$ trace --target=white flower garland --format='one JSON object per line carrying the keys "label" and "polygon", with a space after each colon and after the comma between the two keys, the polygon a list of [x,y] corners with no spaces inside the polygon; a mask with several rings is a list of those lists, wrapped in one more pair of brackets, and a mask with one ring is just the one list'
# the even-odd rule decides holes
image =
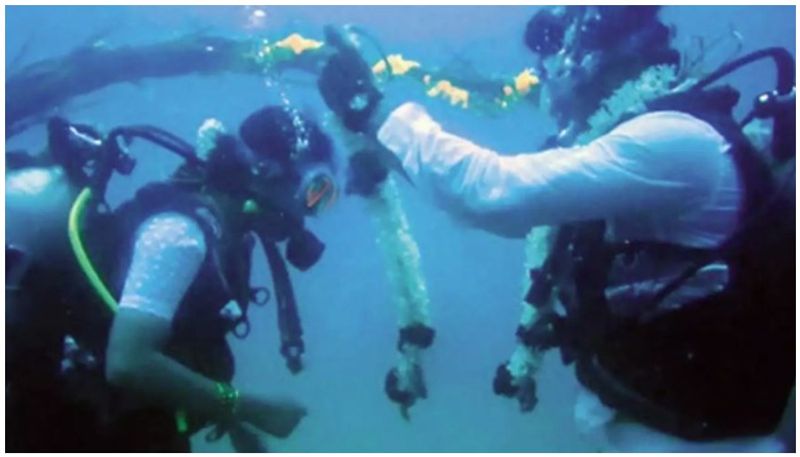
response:
{"label": "white flower garland", "polygon": [[[672,65],[656,65],[643,71],[637,79],[626,82],[608,98],[601,102],[600,107],[589,119],[589,129],[577,137],[576,144],[586,144],[606,133],[616,125],[622,117],[633,112],[643,112],[647,102],[676,90],[675,85],[678,80],[677,68]],[[554,228],[548,227],[533,227],[526,238],[525,258],[523,285],[522,313],[519,325],[527,329],[536,323],[540,317],[538,310],[524,300],[531,285],[529,270],[541,267],[551,248],[551,234]],[[533,379],[542,365],[543,353],[529,348],[519,341],[506,366],[513,379],[514,386],[520,386]],[[555,297],[551,295],[545,307],[552,308],[555,304]]]}
{"label": "white flower garland", "polygon": [[[367,199],[368,208],[378,231],[376,241],[383,253],[397,311],[398,327],[403,328],[418,324],[430,327],[431,321],[429,310],[430,301],[420,262],[420,251],[411,231],[407,216],[404,210],[396,181],[390,175],[379,188],[377,193]],[[423,349],[411,344],[404,344],[398,351],[398,360],[395,366],[399,389],[410,392],[414,390],[417,369],[421,369],[421,357]],[[345,129],[339,120],[333,116],[328,116],[325,126],[341,139],[345,150],[353,153],[375,145],[362,135],[354,134]]]}
{"label": "white flower garland", "polygon": [[416,323],[430,325],[429,307],[430,302],[424,278],[421,271],[419,248],[412,235],[406,214],[403,207],[395,180],[389,176],[375,196],[369,199],[369,208],[378,227],[377,243],[383,251],[387,264],[389,277],[395,292],[394,295],[398,313],[398,323],[402,328]]}

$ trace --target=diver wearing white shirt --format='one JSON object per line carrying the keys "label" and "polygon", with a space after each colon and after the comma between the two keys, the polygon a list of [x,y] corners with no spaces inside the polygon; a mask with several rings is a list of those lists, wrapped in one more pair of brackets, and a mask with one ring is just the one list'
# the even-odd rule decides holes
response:
{"label": "diver wearing white shirt", "polygon": [[[780,164],[794,157],[794,61],[786,50],[771,48],[743,56],[697,82],[679,81],[643,102],[638,93],[618,97],[639,102],[610,114],[616,126],[586,145],[573,145],[579,134],[589,130],[589,118],[615,90],[640,86],[626,83],[661,65],[677,65],[681,55],[671,47],[669,30],[657,17],[658,7],[569,7],[539,10],[528,24],[524,41],[539,56],[535,68],[559,131],[539,153],[501,154],[448,133],[417,104],[406,103],[393,110],[377,87],[348,30],[327,29],[326,39],[338,49],[325,65],[318,85],[323,99],[347,129],[379,143],[367,147],[376,163],[405,175],[443,209],[469,224],[502,236],[522,238],[535,226],[559,226],[542,266],[531,270],[532,286],[525,300],[537,310],[536,319],[517,328],[518,341],[532,352],[559,348],[565,363],[575,363],[576,375],[584,388],[575,413],[582,429],[605,428],[612,445],[624,450],[779,450],[782,444],[773,436],[794,385],[793,325],[794,302],[785,290],[794,282],[794,260],[788,246],[794,240],[793,205],[783,194],[765,159],[757,154],[731,113],[740,94],[729,86],[705,88],[726,74],[757,59],[772,57],[778,69],[778,89],[761,96],[743,125],[757,115],[776,119],[771,151]],[[496,394],[517,398],[524,412],[535,406],[535,380],[512,373],[508,364],[499,366],[494,386]],[[367,196],[383,178],[362,155],[351,163],[351,185]]]}
{"label": "diver wearing white shirt", "polygon": [[[529,154],[503,155],[446,132],[419,105],[407,103],[394,110],[378,131],[378,140],[396,155],[418,189],[426,193],[443,209],[474,226],[508,237],[524,238],[532,227],[604,218],[610,219],[608,239],[661,241],[702,248],[713,247],[725,240],[734,230],[740,209],[741,188],[727,142],[707,123],[682,112],[653,112],[632,119],[585,146],[552,149]],[[582,387],[575,413],[579,428],[589,433],[606,426],[607,438],[612,446],[624,451],[699,451],[711,449],[732,449],[756,451],[778,451],[782,448],[776,438],[735,439],[727,443],[695,444],[634,423],[614,423],[614,411],[602,404],[593,393]],[[721,263],[707,266],[661,305],[667,307],[706,295],[723,287],[728,278],[727,267]]]}

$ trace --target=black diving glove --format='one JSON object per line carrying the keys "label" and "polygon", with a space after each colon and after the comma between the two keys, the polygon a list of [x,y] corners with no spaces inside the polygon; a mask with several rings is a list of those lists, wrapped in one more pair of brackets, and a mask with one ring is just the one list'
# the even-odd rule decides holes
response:
{"label": "black diving glove", "polygon": [[326,63],[318,80],[318,88],[327,105],[340,119],[345,127],[352,132],[364,134],[370,138],[368,145],[351,157],[349,161],[346,192],[372,197],[391,171],[397,172],[408,182],[413,184],[397,157],[377,141],[376,133],[391,111],[392,106],[387,105],[383,94],[376,86],[370,66],[365,61],[350,37],[350,31],[332,26],[325,26],[325,41],[337,50]]}
{"label": "black diving glove", "polygon": [[365,133],[372,129],[374,115],[382,98],[382,94],[375,85],[371,69],[361,56],[356,46],[349,38],[346,30],[329,25],[325,27],[325,41],[337,50],[325,64],[318,80],[318,88],[326,104],[341,120],[345,127],[354,132]]}
{"label": "black diving glove", "polygon": [[351,155],[348,162],[347,177],[345,192],[348,194],[354,194],[366,197],[373,196],[388,176],[389,172],[382,162],[380,157],[375,152],[367,150],[361,150]]}
{"label": "black diving glove", "polygon": [[346,189],[347,194],[356,194],[367,197],[373,196],[392,171],[403,177],[412,187],[414,184],[397,156],[381,144],[376,141],[370,145],[352,155],[349,160],[348,165]]}

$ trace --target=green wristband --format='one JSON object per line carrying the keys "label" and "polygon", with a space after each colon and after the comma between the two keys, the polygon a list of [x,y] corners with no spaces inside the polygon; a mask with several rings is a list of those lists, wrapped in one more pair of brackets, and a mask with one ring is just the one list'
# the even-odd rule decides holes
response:
{"label": "green wristband", "polygon": [[234,416],[237,410],[239,401],[239,391],[227,383],[217,382],[216,386],[218,398],[223,409],[230,417]]}

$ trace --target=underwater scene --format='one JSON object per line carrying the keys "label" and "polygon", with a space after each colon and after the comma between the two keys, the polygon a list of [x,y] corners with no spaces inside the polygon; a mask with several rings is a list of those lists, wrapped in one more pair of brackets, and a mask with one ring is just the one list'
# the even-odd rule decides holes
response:
{"label": "underwater scene", "polygon": [[796,6],[249,6],[5,6],[6,450],[28,452],[704,452],[795,452],[795,42]]}

